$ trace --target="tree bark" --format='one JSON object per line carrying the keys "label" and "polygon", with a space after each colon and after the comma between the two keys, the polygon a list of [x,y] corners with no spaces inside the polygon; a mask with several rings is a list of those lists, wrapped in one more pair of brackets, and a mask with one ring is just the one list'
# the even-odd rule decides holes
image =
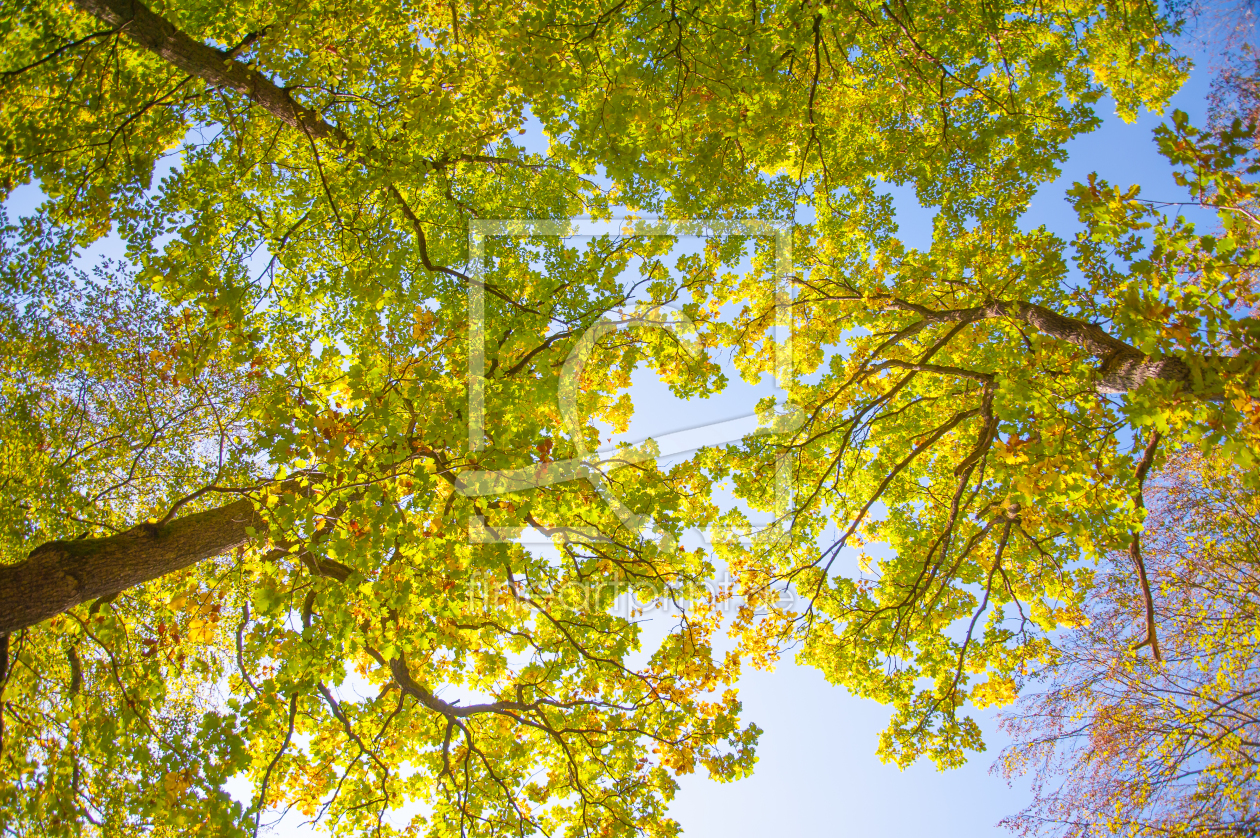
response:
{"label": "tree bark", "polygon": [[890,308],[919,314],[925,323],[972,323],[990,319],[1008,319],[1022,322],[1047,335],[1080,347],[1101,360],[1095,390],[1103,394],[1120,394],[1130,392],[1149,380],[1167,380],[1190,385],[1192,378],[1190,367],[1182,360],[1172,356],[1155,358],[1110,335],[1099,325],[1066,316],[1040,305],[1021,301],[995,301],[982,306],[941,311],[894,299],[889,301]]}
{"label": "tree bark", "polygon": [[116,595],[128,589],[245,545],[249,539],[246,527],[263,527],[251,500],[245,498],[221,507],[181,517],[160,526],[144,524],[113,536],[46,543],[35,549],[22,563],[0,566],[0,636],[31,626],[87,601]]}
{"label": "tree bark", "polygon": [[1191,372],[1188,365],[1176,357],[1153,358],[1108,334],[1098,325],[1068,317],[1041,306],[1024,302],[996,303],[985,309],[997,308],[1004,314],[1027,323],[1043,333],[1081,347],[1102,359],[1096,391],[1105,394],[1120,394],[1130,392],[1149,380],[1166,380],[1189,384],[1191,380]]}
{"label": "tree bark", "polygon": [[212,48],[189,36],[150,10],[138,0],[74,0],[77,7],[125,35],[138,45],[179,69],[216,87],[225,87],[245,96],[288,125],[302,130],[314,138],[334,137],[343,144],[349,142],[343,131],[325,121],[313,111],[298,104],[286,90],[225,52]]}

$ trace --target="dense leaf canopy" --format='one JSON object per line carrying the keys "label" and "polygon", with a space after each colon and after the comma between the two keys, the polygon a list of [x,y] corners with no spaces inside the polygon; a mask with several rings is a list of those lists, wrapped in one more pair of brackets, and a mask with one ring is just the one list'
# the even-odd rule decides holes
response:
{"label": "dense leaf canopy", "polygon": [[[43,203],[4,226],[0,371],[0,630],[5,633],[0,821],[11,835],[250,834],[289,807],[341,834],[674,835],[666,807],[683,772],[734,780],[751,770],[758,728],[741,717],[735,683],[743,665],[767,666],[793,644],[833,682],[897,708],[880,750],[887,759],[956,765],[983,743],[962,705],[1009,703],[1018,671],[1051,659],[1050,633],[1078,618],[1093,555],[1130,543],[1141,526],[1140,484],[1161,440],[1214,444],[1248,467],[1257,445],[1254,198],[1246,130],[1202,134],[1179,117],[1159,137],[1195,201],[1218,210],[1222,235],[1211,236],[1099,178],[1071,192],[1086,231],[1069,243],[1021,217],[1037,187],[1056,177],[1067,140],[1096,126],[1103,97],[1126,117],[1165,104],[1186,70],[1164,42],[1172,26],[1145,2],[679,3],[247,3],[3,2],[0,120],[4,188],[37,183]],[[631,418],[630,373],[643,362],[685,398],[778,372],[782,394],[759,405],[764,432],[666,466],[640,448],[573,466]],[[898,241],[888,184],[909,185],[936,214],[932,247],[915,251]],[[600,236],[472,235],[476,221],[609,222]],[[676,258],[677,236],[638,236],[629,216],[710,222],[702,245]],[[625,590],[672,607],[656,635],[612,602]],[[776,362],[776,321],[792,320],[791,366]],[[555,537],[554,550],[529,549],[512,536],[525,526]],[[759,223],[791,230],[791,255],[754,230]],[[713,487],[725,480],[739,504],[718,504]],[[699,528],[719,535],[704,548],[685,537]],[[409,827],[389,813],[418,800]],[[713,585],[718,566],[734,573],[733,589]],[[116,258],[88,248],[111,234]]]}

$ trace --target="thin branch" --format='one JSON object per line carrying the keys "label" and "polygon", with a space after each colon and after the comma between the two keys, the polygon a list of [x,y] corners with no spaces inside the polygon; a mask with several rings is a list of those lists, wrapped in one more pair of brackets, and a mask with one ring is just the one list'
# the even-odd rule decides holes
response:
{"label": "thin branch", "polygon": [[[1130,541],[1129,552],[1137,570],[1145,604],[1147,638],[1134,645],[1135,650],[1150,644],[1155,661],[1163,661],[1156,633],[1156,622],[1155,607],[1147,572],[1141,550],[1141,530],[1135,530]],[[1162,436],[1158,431],[1154,431],[1136,470],[1135,474],[1138,484],[1138,490],[1135,497],[1136,508],[1140,510],[1144,509],[1143,484],[1154,460]]]}

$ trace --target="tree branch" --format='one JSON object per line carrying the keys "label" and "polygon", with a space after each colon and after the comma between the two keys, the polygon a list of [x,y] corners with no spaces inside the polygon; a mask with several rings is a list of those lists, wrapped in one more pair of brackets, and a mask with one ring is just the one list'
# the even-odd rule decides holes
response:
{"label": "tree branch", "polygon": [[296,102],[289,93],[256,70],[235,59],[231,52],[220,51],[195,40],[149,9],[139,0],[74,0],[76,6],[124,35],[141,47],[188,74],[202,79],[212,86],[227,88],[247,97],[279,120],[316,138],[332,137],[345,146],[350,140],[340,129],[323,120],[318,114]]}
{"label": "tree branch", "polygon": [[185,516],[161,525],[143,524],[121,533],[105,537],[49,542],[33,550],[22,563],[0,566],[0,635],[36,624],[84,602],[101,597],[113,597],[127,589],[247,544],[247,527],[263,527],[250,499],[244,498],[228,505]]}
{"label": "tree branch", "polygon": [[[1155,661],[1163,661],[1156,631],[1155,608],[1147,572],[1141,551],[1141,531],[1135,531],[1130,542],[1129,552],[1137,570],[1145,604],[1147,636],[1144,640],[1134,645],[1134,650],[1150,644]],[[1144,509],[1143,484],[1155,458],[1156,451],[1161,440],[1161,433],[1154,431],[1135,473],[1138,484],[1138,489],[1135,499],[1136,509]]]}
{"label": "tree branch", "polygon": [[884,299],[889,308],[916,313],[931,323],[969,323],[989,319],[1007,318],[1028,324],[1044,334],[1080,347],[1102,360],[1095,389],[1101,394],[1117,394],[1130,392],[1150,380],[1166,380],[1188,384],[1192,381],[1190,367],[1177,357],[1154,358],[1110,335],[1099,325],[1063,315],[1043,306],[1022,301],[996,301],[970,308],[939,311],[890,297]]}

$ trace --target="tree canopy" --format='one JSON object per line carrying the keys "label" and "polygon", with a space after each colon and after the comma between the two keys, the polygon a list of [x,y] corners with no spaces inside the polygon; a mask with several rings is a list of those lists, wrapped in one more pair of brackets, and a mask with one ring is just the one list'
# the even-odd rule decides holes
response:
{"label": "tree canopy", "polygon": [[[1085,231],[1069,243],[1023,217],[1035,189],[1056,177],[1067,140],[1097,126],[1100,101],[1126,115],[1163,107],[1187,69],[1166,42],[1175,24],[1145,2],[558,4],[141,3],[136,0],[4,3],[0,114],[5,192],[36,182],[44,201],[3,227],[0,530],[1,820],[11,835],[250,834],[289,807],[341,834],[675,835],[666,807],[683,772],[734,780],[752,770],[758,727],[741,717],[736,678],[794,646],[833,682],[896,708],[880,754],[904,764],[925,755],[948,767],[984,745],[963,707],[1009,704],[1020,672],[1054,660],[1053,631],[1079,621],[1094,558],[1121,547],[1141,561],[1142,482],[1168,445],[1216,446],[1246,471],[1258,450],[1254,158],[1247,125],[1200,131],[1178,115],[1158,137],[1194,202],[1218,213],[1212,232],[1099,177],[1070,192]],[[782,372],[775,325],[791,319],[791,373],[760,407],[763,432],[667,466],[641,448],[593,458],[603,427],[626,428],[630,372],[646,362],[681,396],[707,396],[728,385],[724,356],[747,381]],[[936,214],[931,248],[909,249],[898,239],[888,184],[908,185]],[[594,237],[470,235],[476,221],[610,222]],[[674,235],[642,236],[623,217],[712,221],[702,248],[673,259]],[[625,589],[671,605],[671,628],[650,644],[637,617],[611,608]],[[555,537],[555,551],[531,550],[511,536],[525,526]],[[751,231],[758,224],[790,228],[790,255]],[[111,234],[125,257],[92,260],[88,248]],[[685,546],[696,528],[726,534],[706,549]],[[405,828],[386,816],[412,800],[421,808]],[[740,504],[718,504],[712,488],[724,481]],[[533,475],[483,492],[478,479]],[[713,586],[719,564],[734,573],[734,589]],[[775,526],[752,528],[748,510],[775,515]],[[249,788],[244,805],[224,790],[230,780]]]}
{"label": "tree canopy", "polygon": [[1016,741],[1003,754],[1003,766],[1009,773],[1032,767],[1038,772],[1038,794],[1030,808],[1011,821],[1025,833],[1045,833],[1049,824],[1061,835],[1087,835],[1101,827],[1114,834],[1157,832],[1170,835],[1238,834],[1255,828],[1257,817],[1252,801],[1255,784],[1256,713],[1254,684],[1257,522],[1255,492],[1240,485],[1239,470],[1229,460],[1185,449],[1172,456],[1152,489],[1152,511],[1144,531],[1153,593],[1160,617],[1162,662],[1129,654],[1145,603],[1140,589],[1132,584],[1132,567],[1123,559],[1103,566],[1089,620],[1058,645],[1063,654],[1041,676],[1049,688],[1022,699],[1008,722]]}

